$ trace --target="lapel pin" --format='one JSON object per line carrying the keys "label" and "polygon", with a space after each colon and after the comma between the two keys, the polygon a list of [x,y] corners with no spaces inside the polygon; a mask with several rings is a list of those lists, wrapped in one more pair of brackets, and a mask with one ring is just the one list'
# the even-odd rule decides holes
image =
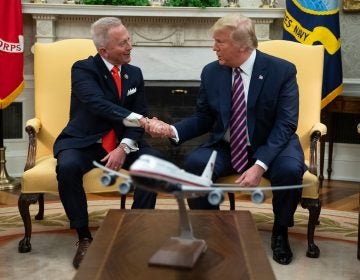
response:
{"label": "lapel pin", "polygon": [[129,78],[127,74],[124,74],[124,78],[127,79]]}
{"label": "lapel pin", "polygon": [[262,80],[263,80],[263,76],[261,75],[259,75],[259,79]]}
{"label": "lapel pin", "polygon": [[104,78],[107,79],[107,75],[104,75]]}

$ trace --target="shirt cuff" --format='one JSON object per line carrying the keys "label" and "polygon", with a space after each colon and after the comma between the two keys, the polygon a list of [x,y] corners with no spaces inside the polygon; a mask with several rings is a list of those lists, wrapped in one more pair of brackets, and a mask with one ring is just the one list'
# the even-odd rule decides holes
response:
{"label": "shirt cuff", "polygon": [[120,145],[123,144],[125,144],[130,148],[131,152],[134,152],[139,150],[137,142],[131,139],[127,138],[123,138],[121,141]]}
{"label": "shirt cuff", "polygon": [[179,142],[179,138],[177,130],[174,126],[171,125],[171,127],[175,135],[175,137],[174,138],[170,138],[176,142],[174,143],[178,143]]}
{"label": "shirt cuff", "polygon": [[268,166],[266,164],[259,160],[256,160],[255,164],[256,164],[262,167],[265,171],[266,172],[268,168]]}
{"label": "shirt cuff", "polygon": [[139,120],[144,116],[141,115],[133,112],[124,119],[123,120],[123,124],[128,127],[141,127]]}

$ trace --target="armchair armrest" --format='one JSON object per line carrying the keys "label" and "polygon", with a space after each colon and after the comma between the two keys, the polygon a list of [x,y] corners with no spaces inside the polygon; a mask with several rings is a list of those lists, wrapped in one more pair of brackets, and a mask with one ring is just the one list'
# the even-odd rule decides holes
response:
{"label": "armchair armrest", "polygon": [[31,119],[26,122],[26,126],[25,128],[26,132],[28,132],[27,129],[31,129],[35,131],[37,133],[38,133],[41,127],[41,121],[37,118],[33,118]]}
{"label": "armchair armrest", "polygon": [[315,131],[319,131],[321,136],[326,135],[327,133],[327,126],[322,123],[315,123],[312,128],[310,134],[312,135]]}
{"label": "armchair armrest", "polygon": [[34,118],[27,121],[26,124],[25,130],[29,137],[28,152],[25,166],[24,171],[25,171],[33,167],[35,164],[36,155],[37,139],[36,135],[40,130],[41,126],[41,122],[38,118]]}
{"label": "armchair armrest", "polygon": [[321,123],[315,123],[311,130],[310,135],[310,161],[309,172],[317,176],[317,149],[318,143],[320,140],[322,136],[326,135],[327,131],[327,126]]}

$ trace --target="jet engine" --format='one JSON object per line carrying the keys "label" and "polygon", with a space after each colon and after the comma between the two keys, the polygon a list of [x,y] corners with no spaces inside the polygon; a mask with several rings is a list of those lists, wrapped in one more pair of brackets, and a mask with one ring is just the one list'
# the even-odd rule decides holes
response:
{"label": "jet engine", "polygon": [[221,204],[224,200],[224,195],[222,190],[220,189],[216,189],[210,192],[209,191],[208,198],[208,202],[212,205],[217,205]]}
{"label": "jet engine", "polygon": [[123,182],[119,184],[119,192],[121,195],[125,195],[129,193],[132,188],[132,187],[131,183],[127,182]]}
{"label": "jet engine", "polygon": [[114,184],[116,181],[117,176],[116,175],[106,174],[101,177],[101,181],[102,185],[106,186],[110,186]]}
{"label": "jet engine", "polygon": [[252,202],[254,202],[256,204],[260,204],[264,202],[265,198],[264,192],[258,189],[255,189],[251,194],[251,198]]}

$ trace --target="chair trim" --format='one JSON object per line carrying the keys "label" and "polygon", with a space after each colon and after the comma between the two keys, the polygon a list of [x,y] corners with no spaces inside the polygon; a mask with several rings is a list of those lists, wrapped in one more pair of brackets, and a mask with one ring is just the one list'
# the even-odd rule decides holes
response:
{"label": "chair trim", "polygon": [[28,124],[25,128],[26,133],[27,133],[29,138],[28,151],[26,162],[24,169],[24,171],[30,169],[35,166],[36,155],[37,147],[37,131],[33,126],[29,125]]}
{"label": "chair trim", "polygon": [[309,171],[313,174],[317,176],[317,147],[319,142],[321,138],[321,131],[317,130],[315,131],[313,131],[310,137],[310,156]]}

